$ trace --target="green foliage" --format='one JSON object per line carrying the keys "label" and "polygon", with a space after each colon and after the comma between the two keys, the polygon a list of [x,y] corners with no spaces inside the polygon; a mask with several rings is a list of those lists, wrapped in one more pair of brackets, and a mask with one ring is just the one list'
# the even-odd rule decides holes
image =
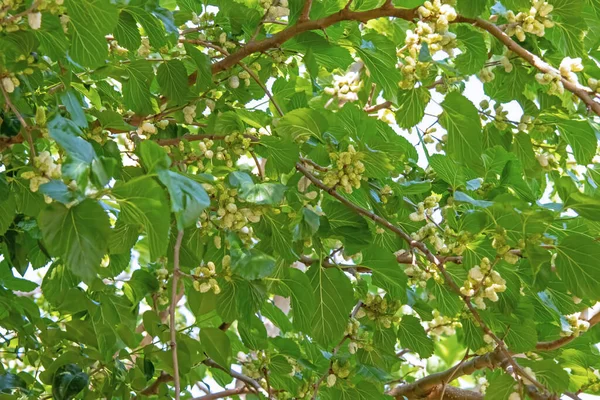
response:
{"label": "green foliage", "polygon": [[0,399],[193,399],[201,395],[196,384],[210,386],[212,396],[280,399],[346,399],[433,398],[443,387],[448,398],[473,398],[485,390],[485,399],[548,398],[600,393],[597,302],[600,298],[600,104],[600,2],[596,0],[458,0],[454,1],[314,0],[129,0],[4,0],[0,6]]}

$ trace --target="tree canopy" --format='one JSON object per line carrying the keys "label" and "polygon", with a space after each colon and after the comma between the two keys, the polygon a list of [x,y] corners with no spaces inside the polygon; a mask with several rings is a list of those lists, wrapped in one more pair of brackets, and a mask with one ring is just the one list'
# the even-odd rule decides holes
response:
{"label": "tree canopy", "polygon": [[0,7],[0,399],[8,399],[257,399],[370,400],[399,399],[554,399],[600,393],[600,314],[596,305],[600,298],[600,0],[1,0]]}

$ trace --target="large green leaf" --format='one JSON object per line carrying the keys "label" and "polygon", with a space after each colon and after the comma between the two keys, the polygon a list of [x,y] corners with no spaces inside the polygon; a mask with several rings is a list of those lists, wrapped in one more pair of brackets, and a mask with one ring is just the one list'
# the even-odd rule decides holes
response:
{"label": "large green leaf", "polygon": [[188,93],[188,79],[186,70],[184,64],[178,60],[171,60],[161,63],[157,70],[157,81],[161,89],[161,93],[176,104],[182,104],[186,101]]}
{"label": "large green leaf", "polygon": [[333,345],[337,345],[341,339],[345,330],[350,313],[354,304],[354,298],[352,286],[350,281],[341,270],[334,268],[324,268],[317,264],[313,266],[309,269],[307,274],[310,280],[316,304],[312,320],[312,337],[320,344],[328,348]]}
{"label": "large green leaf", "polygon": [[118,19],[118,9],[114,4],[106,2],[102,0],[66,0],[65,3],[68,11],[70,22],[71,46],[69,52],[70,57],[76,62],[86,67],[96,67],[103,63],[108,55],[108,44],[106,40],[105,35],[109,34],[116,27]]}
{"label": "large green leaf", "polygon": [[110,233],[110,229],[108,216],[101,206],[94,200],[86,200],[75,207],[68,208],[55,202],[43,209],[38,218],[38,224],[41,230],[46,248],[54,255],[62,257],[69,269],[89,281],[95,276],[101,260],[107,251],[108,237]]}
{"label": "large green leaf", "polygon": [[565,284],[568,290],[576,296],[583,298],[596,300],[600,299],[600,265],[597,261],[598,254],[600,254],[600,243],[591,238],[581,235],[572,234],[563,238],[559,243],[557,250],[556,265],[557,271],[561,279]]}
{"label": "large green leaf", "polygon": [[121,210],[119,217],[119,221],[136,226],[142,226],[148,238],[150,254],[152,260],[165,255],[168,243],[170,216],[167,197],[165,192],[153,178],[145,177],[146,178],[132,180],[126,183],[119,183],[113,188],[113,193],[118,200]]}
{"label": "large green leaf", "polygon": [[89,378],[87,374],[83,372],[81,368],[74,364],[68,364],[61,367],[55,372],[52,383],[52,390],[53,398],[57,400],[71,400],[88,386]]}
{"label": "large green leaf", "polygon": [[150,84],[154,77],[154,73],[151,64],[144,60],[139,60],[131,63],[127,69],[129,76],[128,80],[123,83],[123,97],[124,103],[128,108],[137,113],[144,115],[152,114],[154,110],[151,93],[149,89]]}
{"label": "large green leaf", "polygon": [[367,250],[363,251],[363,264],[372,269],[372,279],[374,284],[384,289],[395,298],[406,299],[407,282],[407,278],[397,261],[394,254],[376,245],[372,245]]}
{"label": "large green leaf", "polygon": [[407,315],[401,318],[402,319],[399,325],[398,332],[398,338],[400,341],[401,346],[413,352],[416,352],[422,358],[428,358],[433,354],[434,348],[434,344],[432,339],[428,337],[420,322],[420,320],[413,316]]}
{"label": "large green leaf", "polygon": [[508,400],[510,395],[516,391],[519,392],[515,388],[516,382],[509,374],[501,373],[493,377],[490,381],[490,385],[486,391],[486,399],[495,400]]}
{"label": "large green leaf", "polygon": [[472,168],[479,169],[482,164],[481,156],[483,149],[483,138],[480,119],[476,107],[465,97],[457,92],[451,92],[446,97],[442,105],[444,111],[440,117],[440,124],[448,131],[448,139],[446,151],[449,157]]}
{"label": "large green leaf", "polygon": [[428,89],[422,86],[408,90],[401,90],[398,95],[398,108],[396,111],[396,121],[401,128],[411,128],[421,122],[424,116],[426,107],[431,97]]}
{"label": "large green leaf", "polygon": [[334,44],[314,32],[306,32],[299,35],[283,46],[291,50],[310,51],[319,65],[331,70],[338,68],[345,69],[352,63],[353,59],[348,50],[343,47]]}
{"label": "large green leaf", "polygon": [[203,186],[196,181],[182,174],[169,170],[159,170],[159,179],[167,188],[170,196],[171,208],[176,218],[179,230],[195,225],[203,210],[210,205],[210,200]]}
{"label": "large green leaf", "polygon": [[310,280],[306,274],[294,268],[290,268],[286,274],[287,276],[279,281],[290,291],[291,306],[293,317],[293,325],[295,329],[307,333],[312,332],[312,323],[315,307],[315,299],[313,295],[313,289]]}
{"label": "large green leaf", "polygon": [[316,139],[321,140],[323,132],[327,129],[327,120],[317,111],[305,108],[302,108],[291,111],[281,118],[277,126],[277,131],[286,139],[290,139],[294,141],[299,140],[306,140],[312,137]]}
{"label": "large green leaf", "polygon": [[565,117],[552,117],[547,119],[558,127],[559,131],[567,143],[572,147],[575,158],[579,164],[586,165],[590,163],[596,152],[596,148],[598,144],[598,140],[594,129],[587,120],[576,120]]}
{"label": "large green leaf", "polygon": [[267,171],[271,169],[277,173],[286,173],[292,170],[299,159],[299,146],[290,138],[280,138],[272,136],[266,136],[261,138],[260,143],[261,148],[265,149],[259,154],[264,155],[267,161],[266,165]]}
{"label": "large green leaf", "polygon": [[[461,44],[463,44],[465,51],[455,58],[455,64],[457,68],[462,74],[469,75],[475,74],[482,69],[487,59],[487,49],[483,34],[479,31],[467,26],[460,25],[456,30],[457,37]],[[471,0],[471,2],[485,5],[485,0]],[[471,7],[471,12],[479,14],[480,12]]]}
{"label": "large green leaf", "polygon": [[222,330],[215,328],[201,328],[199,333],[201,343],[206,354],[222,367],[228,368],[230,364],[231,350],[231,346],[230,341],[226,334]]}
{"label": "large green leaf", "polygon": [[390,99],[396,95],[398,88],[398,83],[401,79],[401,74],[395,65],[397,60],[396,55],[396,45],[384,36],[372,33],[363,36],[361,45],[355,48],[358,54],[365,64],[373,80],[383,88],[385,98]]}

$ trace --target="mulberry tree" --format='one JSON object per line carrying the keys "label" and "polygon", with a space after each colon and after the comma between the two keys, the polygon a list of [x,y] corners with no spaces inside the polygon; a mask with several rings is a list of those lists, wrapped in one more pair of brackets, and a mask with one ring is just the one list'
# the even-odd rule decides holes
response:
{"label": "mulberry tree", "polygon": [[581,394],[600,394],[600,316],[596,302],[600,300],[600,1],[589,0],[0,0],[0,398],[5,399],[365,399],[578,399]]}

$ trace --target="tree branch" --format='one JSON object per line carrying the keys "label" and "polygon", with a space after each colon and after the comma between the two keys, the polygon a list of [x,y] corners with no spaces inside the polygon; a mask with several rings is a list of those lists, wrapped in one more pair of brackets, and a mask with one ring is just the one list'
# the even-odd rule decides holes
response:
{"label": "tree branch", "polygon": [[469,297],[462,295],[458,286],[454,281],[452,277],[446,270],[441,260],[422,242],[414,240],[403,230],[391,223],[387,220],[363,208],[356,205],[339,194],[335,188],[328,187],[305,168],[301,163],[296,163],[296,169],[309,179],[316,186],[325,191],[330,195],[355,212],[369,218],[375,222],[391,231],[408,243],[410,247],[420,250],[430,262],[434,264],[442,275],[447,285],[461,298],[476,321],[485,333],[495,341],[499,349],[513,368],[514,372],[531,382],[544,393],[549,391],[543,385],[538,382],[525,371],[516,363],[507,349],[504,343],[485,323],[471,302]]}
{"label": "tree branch", "polygon": [[278,47],[295,36],[301,33],[313,30],[322,30],[334,24],[344,21],[354,20],[359,21],[366,21],[382,17],[395,17],[411,21],[416,17],[416,9],[403,9],[395,8],[385,5],[376,9],[358,12],[345,8],[336,13],[317,20],[300,21],[296,24],[264,40],[250,43],[243,47],[238,51],[226,57],[222,60],[212,65],[212,70],[213,74],[223,71],[229,68],[253,53],[261,52]]}
{"label": "tree branch", "polygon": [[[518,55],[541,72],[546,73],[560,74],[556,69],[544,61],[521,46],[497,26],[490,22],[479,18],[473,19],[464,17],[459,15],[455,22],[462,22],[471,24],[488,32],[499,40],[510,50]],[[561,76],[561,81],[564,87],[580,99],[596,114],[600,116],[600,103],[595,101],[589,89],[576,83],[572,82]]]}
{"label": "tree branch", "polygon": [[154,395],[158,393],[159,388],[162,383],[165,383],[173,381],[173,376],[170,375],[163,372],[161,372],[160,376],[150,385],[139,392],[140,394],[145,396]]}
{"label": "tree branch", "polygon": [[246,387],[242,387],[240,388],[230,389],[223,391],[209,394],[191,399],[192,400],[211,400],[225,398],[241,394],[248,393],[248,389]]}
{"label": "tree branch", "polygon": [[26,16],[30,13],[36,8],[37,8],[39,4],[39,0],[36,0],[27,9],[19,13],[6,17],[2,20],[0,25],[6,25],[22,17]]}
{"label": "tree branch", "polygon": [[178,292],[179,261],[180,250],[184,233],[181,229],[178,233],[174,248],[172,288],[171,299],[171,304],[169,309],[170,319],[170,335],[173,364],[175,391],[175,399],[179,400],[181,391],[180,384],[180,378],[179,374],[177,350],[175,318],[175,313],[178,300],[179,300],[177,292]]}
{"label": "tree branch", "polygon": [[210,367],[219,369],[227,373],[231,376],[245,383],[251,387],[258,392],[262,389],[259,383],[255,380],[243,374],[237,372],[233,370],[224,368],[211,359],[207,359],[202,362],[206,365]]}
{"label": "tree branch", "polygon": [[[549,351],[557,349],[575,340],[578,336],[571,335],[571,336],[562,337],[559,339],[552,341],[544,342],[540,342],[536,345],[536,349],[542,351]],[[600,323],[600,311],[598,313],[591,317],[588,321],[590,328],[599,323]]]}
{"label": "tree branch", "polygon": [[[458,364],[447,370],[433,374],[427,376],[409,384],[396,386],[386,394],[396,397],[396,399],[425,397],[437,388],[441,388],[444,383],[449,383],[453,380],[466,375],[470,375],[478,370],[485,369],[494,369],[500,366],[506,361],[502,354],[497,350],[484,355],[475,357],[468,361]],[[450,386],[446,390],[446,395],[449,395]]]}
{"label": "tree branch", "polygon": [[305,0],[304,3],[301,13],[299,17],[298,22],[304,22],[309,20],[309,17],[312,5],[313,0]]}

